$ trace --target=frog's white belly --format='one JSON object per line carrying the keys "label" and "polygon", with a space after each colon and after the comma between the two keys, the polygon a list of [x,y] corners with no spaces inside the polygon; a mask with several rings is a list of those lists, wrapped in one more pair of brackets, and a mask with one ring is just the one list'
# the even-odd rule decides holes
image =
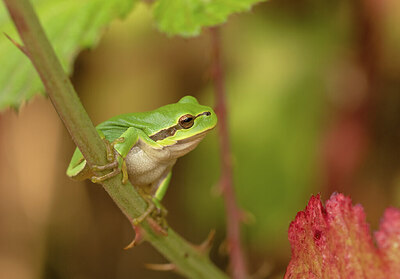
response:
{"label": "frog's white belly", "polygon": [[205,136],[205,132],[184,140],[178,141],[173,145],[161,147],[162,148],[155,148],[147,144],[139,139],[137,143],[129,152],[125,159],[127,167],[129,179],[132,184],[139,187],[146,186],[153,184],[153,186],[157,186],[161,179],[164,179],[171,170],[177,159],[182,156],[193,150],[204,137]]}
{"label": "frog's white belly", "polygon": [[161,158],[157,158],[152,154],[143,150],[139,145],[135,145],[128,154],[125,159],[127,166],[128,174],[130,182],[135,186],[146,186],[157,182],[167,174],[175,163],[177,159]]}

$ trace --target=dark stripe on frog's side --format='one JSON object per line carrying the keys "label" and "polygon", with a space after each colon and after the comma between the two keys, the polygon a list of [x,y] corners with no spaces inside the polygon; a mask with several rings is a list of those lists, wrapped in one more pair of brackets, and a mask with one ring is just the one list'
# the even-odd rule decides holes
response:
{"label": "dark stripe on frog's side", "polygon": [[176,132],[178,130],[183,128],[178,124],[175,125],[169,128],[165,129],[162,130],[151,136],[150,137],[153,141],[157,141],[165,139],[165,138],[173,136]]}
{"label": "dark stripe on frog's side", "polygon": [[[158,141],[172,136],[175,135],[176,131],[177,131],[184,128],[182,127],[181,127],[179,123],[169,128],[165,129],[162,130],[153,135],[150,136],[150,140],[151,139],[154,141]],[[199,117],[203,115],[209,116],[211,113],[207,111],[194,116],[194,120]]]}

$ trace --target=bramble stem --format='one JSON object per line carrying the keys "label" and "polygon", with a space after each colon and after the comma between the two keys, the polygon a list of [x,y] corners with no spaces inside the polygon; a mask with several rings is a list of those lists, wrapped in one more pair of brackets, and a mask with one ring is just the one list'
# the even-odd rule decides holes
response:
{"label": "bramble stem", "polygon": [[[28,0],[3,0],[9,12],[23,42],[29,58],[36,69],[55,108],[72,137],[75,143],[79,148],[90,166],[95,165],[103,165],[107,164],[106,153],[106,148],[96,131],[91,121],[79,100],[69,79],[64,72],[60,63],[41,26],[32,6]],[[177,271],[189,278],[227,278],[225,274],[215,267],[208,258],[170,229],[167,236],[163,236],[154,232],[147,223],[143,223],[144,237],[149,242],[168,259],[175,264]],[[118,175],[103,182],[102,186],[130,221],[144,213],[147,204],[130,183],[122,185],[122,174]]]}
{"label": "bramble stem", "polygon": [[220,180],[220,185],[225,203],[225,207],[227,218],[227,236],[228,248],[230,256],[230,267],[233,278],[238,279],[244,279],[248,278],[247,269],[240,239],[240,224],[241,216],[240,211],[236,203],[235,195],[233,185],[233,176],[231,154],[227,115],[226,100],[226,93],[224,81],[224,75],[222,65],[220,32],[218,27],[213,27],[211,31],[213,71],[214,90],[216,98],[216,112],[218,116],[218,122],[220,145],[221,169],[222,172]]}

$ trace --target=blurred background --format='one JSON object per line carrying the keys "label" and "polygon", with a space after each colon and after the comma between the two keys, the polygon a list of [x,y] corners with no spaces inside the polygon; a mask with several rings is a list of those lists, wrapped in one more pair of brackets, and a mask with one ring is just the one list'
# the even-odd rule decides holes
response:
{"label": "blurred background", "polygon": [[[321,193],[324,201],[335,191],[351,195],[353,202],[363,204],[372,230],[376,230],[384,208],[400,204],[400,2],[393,0],[324,1],[310,0],[273,0],[256,6],[250,12],[232,16],[221,29],[234,169],[234,180],[239,206],[252,216],[242,228],[244,248],[248,257],[249,269],[254,272],[264,265],[266,278],[282,278],[290,258],[287,228],[299,210],[303,210],[312,194]],[[146,243],[127,251],[122,249],[132,240],[134,234],[129,223],[102,188],[89,182],[74,182],[64,174],[75,146],[47,98],[36,97],[20,109],[19,114],[11,110],[0,113],[0,278],[181,278],[174,274],[144,269],[144,263],[165,263],[164,258]],[[211,38],[209,30],[204,30],[201,36],[191,39],[164,36],[154,28],[149,8],[141,2],[124,21],[115,21],[106,31],[97,48],[83,51],[76,61],[72,81],[95,125],[120,113],[151,110],[189,94],[197,97],[202,104],[215,105],[211,77]],[[225,218],[222,200],[216,191],[219,177],[218,136],[215,130],[194,151],[177,161],[164,203],[169,211],[169,225],[191,242],[200,243],[214,227],[217,232],[211,258],[224,270],[229,260],[224,252]]]}

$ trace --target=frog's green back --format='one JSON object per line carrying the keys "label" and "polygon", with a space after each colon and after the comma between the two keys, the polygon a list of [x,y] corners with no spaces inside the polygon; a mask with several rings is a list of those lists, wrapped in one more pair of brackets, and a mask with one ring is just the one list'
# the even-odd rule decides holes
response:
{"label": "frog's green back", "polygon": [[[194,96],[185,96],[177,103],[166,105],[152,111],[123,114],[112,118],[98,125],[96,128],[102,132],[103,132],[107,140],[112,141],[117,138],[130,127],[134,127],[140,129],[150,137],[152,135],[163,129],[176,125],[179,118],[183,115],[187,114],[196,115],[206,111],[210,111],[215,115],[211,108],[207,106],[200,105]],[[198,127],[194,127],[200,131],[206,129],[202,127],[200,122]],[[212,126],[215,126],[216,120],[216,116],[209,120],[215,122]],[[211,124],[203,124],[207,126]]]}

